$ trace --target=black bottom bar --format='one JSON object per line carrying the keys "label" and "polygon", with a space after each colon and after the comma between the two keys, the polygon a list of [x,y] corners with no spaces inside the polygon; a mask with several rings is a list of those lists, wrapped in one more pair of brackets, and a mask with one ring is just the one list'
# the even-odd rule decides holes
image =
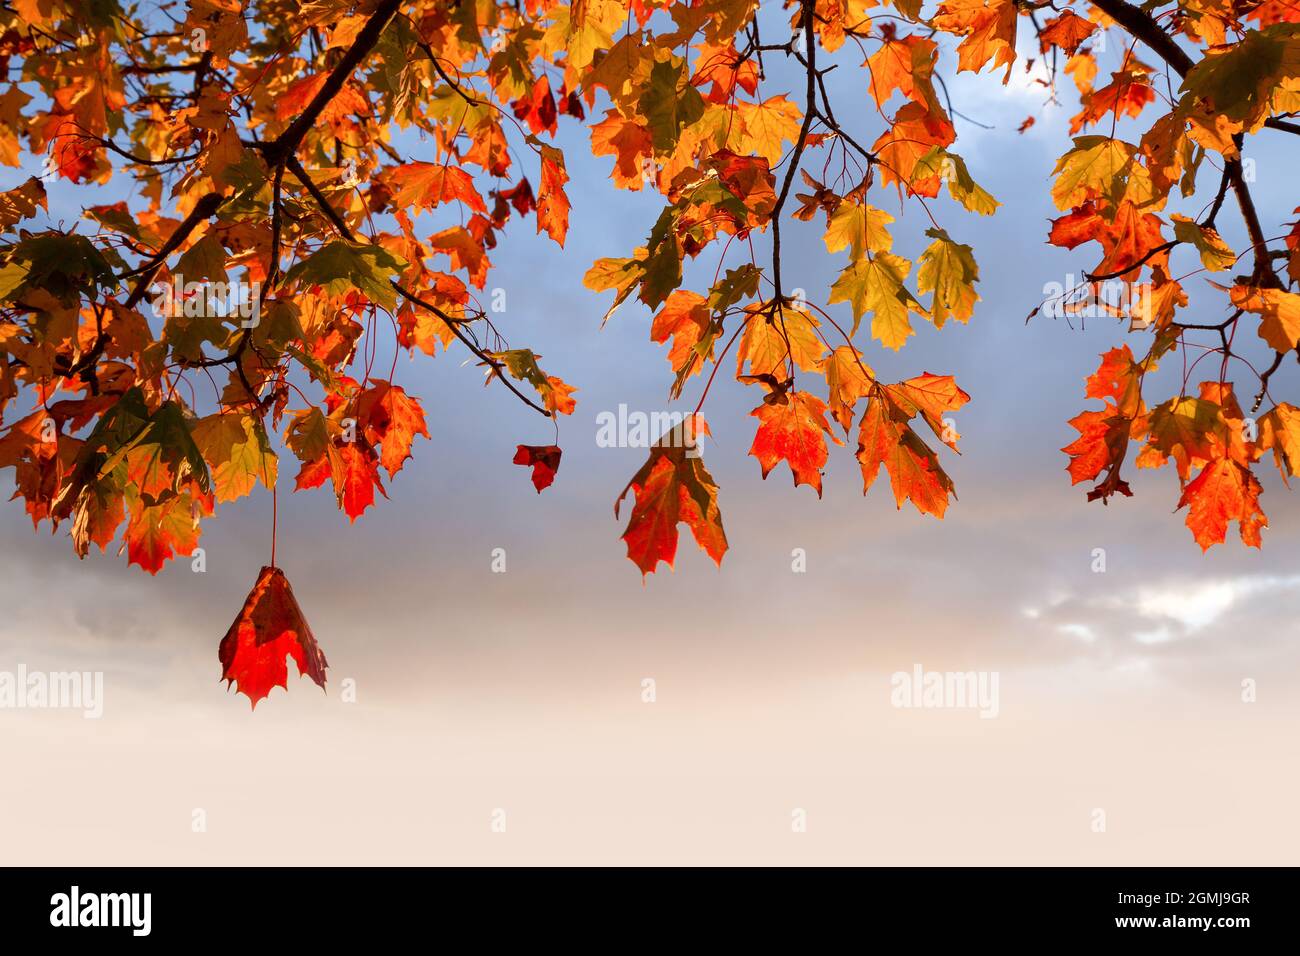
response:
{"label": "black bottom bar", "polygon": [[1129,938],[1141,944],[1204,942],[1218,948],[1295,938],[1294,869],[832,869],[765,872],[757,870],[584,870],[302,869],[151,869],[4,869],[0,922],[7,942],[36,936],[89,945],[204,940],[229,943],[337,944],[346,938],[375,942],[425,931],[431,941],[452,942],[451,932],[470,932],[487,941],[513,929],[538,943],[591,936],[614,942],[610,929],[667,944],[685,937],[760,938],[785,930],[808,941],[845,932],[861,942],[907,938],[930,945],[944,940],[982,942]]}

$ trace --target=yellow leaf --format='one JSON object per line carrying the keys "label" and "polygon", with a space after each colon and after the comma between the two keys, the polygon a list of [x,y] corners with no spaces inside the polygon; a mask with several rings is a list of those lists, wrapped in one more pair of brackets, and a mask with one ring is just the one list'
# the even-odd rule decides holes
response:
{"label": "yellow leaf", "polygon": [[831,288],[829,303],[850,302],[854,315],[853,330],[855,334],[861,318],[868,311],[872,311],[872,335],[888,348],[898,350],[914,332],[908,318],[909,310],[925,316],[926,310],[902,285],[912,266],[910,260],[885,252],[850,263]]}
{"label": "yellow leaf", "polygon": [[824,238],[828,251],[834,253],[849,247],[851,260],[855,261],[863,257],[866,251],[877,252],[888,252],[892,245],[892,239],[885,226],[895,220],[887,213],[870,205],[860,205],[847,201],[841,203],[830,217]]}

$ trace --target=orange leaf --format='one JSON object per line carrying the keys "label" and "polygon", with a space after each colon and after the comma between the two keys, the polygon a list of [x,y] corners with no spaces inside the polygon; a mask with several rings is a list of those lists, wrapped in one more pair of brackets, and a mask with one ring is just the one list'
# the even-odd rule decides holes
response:
{"label": "orange leaf", "polygon": [[1041,51],[1046,53],[1051,46],[1059,47],[1068,56],[1072,56],[1078,48],[1096,29],[1096,25],[1071,11],[1067,10],[1059,16],[1048,20],[1039,33]]}
{"label": "orange leaf", "polygon": [[622,189],[640,190],[645,182],[646,161],[653,157],[653,143],[649,128],[633,119],[625,118],[615,110],[608,110],[604,121],[591,127],[592,155],[614,155],[618,157],[611,175],[615,185]]}
{"label": "orange leaf", "polygon": [[343,442],[337,451],[341,467],[336,467],[333,474],[336,491],[343,509],[352,522],[374,503],[374,492],[376,488],[386,497],[378,472],[379,460],[371,446],[361,441]]}
{"label": "orange leaf", "polygon": [[883,107],[896,89],[905,96],[927,106],[934,98],[931,78],[939,47],[933,40],[917,35],[910,35],[901,38],[887,39],[876,53],[867,58],[866,64],[870,77],[870,92],[878,107]]}
{"label": "orange leaf", "polygon": [[688,376],[698,373],[703,363],[695,347],[710,325],[711,310],[706,299],[697,293],[687,290],[676,290],[669,296],[660,312],[654,316],[651,331],[651,341],[662,343],[672,339],[668,359],[675,372],[685,369],[689,366]]}
{"label": "orange leaf", "polygon": [[339,506],[349,517],[352,522],[374,503],[374,492],[377,488],[381,495],[387,497],[379,475],[380,460],[373,447],[360,435],[353,441],[335,441],[317,459],[303,464],[296,478],[295,491],[317,487],[331,478]]}
{"label": "orange leaf", "polygon": [[1185,522],[1204,551],[1225,540],[1228,524],[1234,520],[1238,521],[1241,539],[1246,545],[1259,548],[1261,544],[1261,530],[1269,522],[1257,502],[1263,488],[1248,467],[1225,458],[1210,463],[1185,487],[1177,508],[1191,505]]}
{"label": "orange leaf", "polygon": [[1136,118],[1148,104],[1155,100],[1156,95],[1144,73],[1137,69],[1128,69],[1115,72],[1112,76],[1112,82],[1106,86],[1083,95],[1083,110],[1072,118],[1070,128],[1071,135],[1075,134],[1086,125],[1099,122],[1109,114],[1114,114],[1117,118],[1125,116]]}
{"label": "orange leaf", "polygon": [[450,257],[452,269],[466,269],[472,284],[479,289],[484,288],[490,262],[481,244],[464,227],[456,226],[444,230],[430,237],[429,244],[437,251],[446,253]]}
{"label": "orange leaf", "polygon": [[911,182],[913,172],[919,160],[935,146],[946,147],[956,140],[954,125],[944,116],[927,110],[924,104],[909,102],[899,109],[890,125],[872,146],[872,152],[880,157],[882,183],[887,185],[893,182],[920,195],[931,197],[937,196],[941,183],[941,176],[936,174],[917,182]]}
{"label": "orange leaf", "polygon": [[123,545],[127,553],[129,564],[136,564],[152,575],[156,575],[166,561],[177,555],[191,555],[198,542],[200,532],[194,511],[194,499],[186,493],[167,498],[156,504],[147,505],[137,501],[137,507],[132,509],[125,531]]}
{"label": "orange leaf", "polygon": [[629,491],[634,491],[635,503],[622,539],[626,542],[629,557],[645,574],[654,573],[660,561],[673,568],[678,540],[678,523],[685,523],[690,528],[697,543],[719,565],[728,547],[717,502],[717,485],[705,467],[695,443],[699,434],[708,434],[707,425],[701,417],[692,415],[659,439],[652,448],[648,460],[629,482],[615,503],[615,517]]}
{"label": "orange leaf", "polygon": [[563,186],[568,180],[562,153],[553,147],[542,145],[542,164],[540,185],[537,197],[536,215],[539,234],[544,231],[563,248],[567,233],[570,205]]}
{"label": "orange leaf", "polygon": [[890,476],[891,486],[897,505],[900,509],[904,500],[911,500],[918,511],[942,518],[947,508],[949,495],[955,495],[953,483],[941,467],[935,454],[908,425],[910,414],[893,400],[886,389],[870,398],[860,424],[858,454],[866,495],[878,474],[880,465],[884,464]]}
{"label": "orange leaf", "polygon": [[487,209],[482,197],[474,186],[472,177],[462,168],[439,164],[416,162],[395,167],[385,172],[383,179],[393,190],[392,205],[399,210],[413,207],[419,209],[431,209],[440,204],[460,200],[476,212],[486,213]]}
{"label": "orange leaf", "polygon": [[712,87],[707,96],[708,100],[715,103],[727,103],[733,96],[737,86],[752,95],[757,92],[759,79],[758,65],[752,57],[742,61],[732,42],[728,41],[722,44],[702,43],[697,46],[700,52],[696,64],[696,72],[691,81],[693,86],[702,86],[711,83]]}
{"label": "orange leaf", "polygon": [[1006,67],[1003,83],[1007,83],[1015,56],[1015,44],[1018,9],[1014,0],[943,0],[930,22],[939,30],[964,37],[958,47],[959,71],[979,72],[990,60],[994,60],[994,70],[1002,66]]}
{"label": "orange leaf", "polygon": [[381,445],[380,461],[391,479],[411,455],[410,450],[416,434],[429,438],[424,412],[417,399],[410,396],[400,386],[393,386],[383,380],[371,379],[371,386],[357,398],[356,412],[359,425],[369,442]]}
{"label": "orange leaf", "polygon": [[828,453],[824,435],[829,435],[836,444],[843,444],[831,430],[826,418],[826,404],[806,391],[787,396],[784,403],[762,404],[750,414],[760,419],[760,424],[749,453],[759,459],[764,480],[779,461],[786,461],[792,472],[795,486],[807,484],[813,487],[820,497],[822,493],[822,469],[827,461]]}
{"label": "orange leaf", "polygon": [[547,75],[543,73],[533,84],[528,95],[511,104],[515,117],[525,121],[534,136],[544,132],[555,133],[557,129],[557,108]]}

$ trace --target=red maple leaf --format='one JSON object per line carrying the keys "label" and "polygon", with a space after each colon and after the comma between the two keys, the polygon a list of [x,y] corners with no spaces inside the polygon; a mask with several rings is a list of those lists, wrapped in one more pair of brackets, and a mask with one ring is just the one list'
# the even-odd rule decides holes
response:
{"label": "red maple leaf", "polygon": [[300,675],[310,676],[324,691],[327,662],[314,637],[293,594],[292,588],[282,570],[276,567],[265,566],[219,647],[219,659],[223,666],[222,679],[249,697],[253,707],[277,685],[287,690],[287,656],[291,656],[297,665]]}
{"label": "red maple leaf", "polygon": [[560,463],[562,449],[555,445],[541,446],[517,445],[517,451],[512,463],[524,466],[532,466],[532,480],[539,494],[545,488],[552,484]]}

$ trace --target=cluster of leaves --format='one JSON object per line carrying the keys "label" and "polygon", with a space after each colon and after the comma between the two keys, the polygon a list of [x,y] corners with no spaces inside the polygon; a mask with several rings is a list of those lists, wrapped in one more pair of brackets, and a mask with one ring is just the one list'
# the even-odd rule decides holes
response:
{"label": "cluster of leaves", "polygon": [[[466,348],[494,382],[552,421],[575,410],[574,388],[543,369],[534,351],[510,346],[480,302],[500,232],[517,218],[562,246],[569,230],[568,166],[555,138],[560,121],[587,124],[592,154],[611,158],[614,186],[664,197],[643,246],[593,265],[585,284],[652,309],[651,340],[668,345],[674,400],[699,378],[699,401],[681,428],[663,437],[624,491],[635,498],[624,540],[643,575],[674,559],[680,523],[716,561],[726,550],[716,487],[694,445],[709,388],[734,349],[736,380],[761,391],[752,450],[764,477],[781,464],[819,494],[830,447],[854,436],[865,492],[885,466],[896,502],[942,518],[954,489],[924,431],[955,450],[954,412],[969,398],[950,376],[922,373],[898,383],[879,382],[862,350],[903,348],[918,322],[969,321],[979,300],[975,254],[939,224],[940,198],[958,214],[991,215],[999,204],[973,180],[961,155],[939,64],[1010,79],[1020,30],[1033,28],[1052,98],[1060,59],[1082,101],[1051,192],[1061,211],[1049,241],[1069,249],[1097,241],[1104,256],[1086,284],[1116,280],[1141,293],[1126,318],[1154,340],[1143,359],[1112,351],[1086,391],[1106,407],[1077,417],[1070,474],[1102,498],[1129,490],[1119,473],[1130,441],[1145,441],[1139,466],[1175,459],[1196,538],[1207,545],[1235,518],[1252,544],[1264,522],[1250,465],[1269,448],[1289,474],[1298,440],[1296,408],[1280,403],[1259,420],[1258,435],[1233,437],[1244,418],[1225,377],[1238,324],[1249,315],[1276,358],[1259,385],[1300,342],[1300,227],[1275,240],[1264,233],[1242,172],[1243,139],[1264,129],[1300,133],[1286,117],[1300,108],[1300,16],[1284,0],[1184,0],[1140,6],[1116,0],[894,0],[786,0],[776,40],[761,36],[757,0],[208,0],[123,7],[118,0],[18,0],[1,10],[0,164],[44,163],[44,173],[0,195],[0,411],[18,404],[0,438],[0,453],[34,522],[69,523],[78,555],[121,538],[128,560],[151,572],[197,546],[201,519],[260,485],[274,490],[284,454],[297,458],[296,489],[329,485],[351,520],[368,509],[429,430],[420,401],[374,366],[382,337],[414,353]],[[1203,269],[1226,273],[1239,261],[1214,226],[1229,193],[1247,224],[1252,271],[1222,286],[1235,312],[1221,324],[1181,321],[1187,298],[1170,265],[1176,247],[1194,248]],[[1146,409],[1142,378],[1194,328],[1218,332],[1223,372],[1199,390]],[[823,222],[827,253],[847,258],[820,305],[782,284],[781,228],[787,219]],[[40,226],[51,178],[130,198],[86,207],[82,223]],[[841,107],[872,132],[841,124],[824,80],[842,50],[862,54],[862,97]],[[1204,163],[1223,171],[1203,216],[1160,215],[1175,189],[1188,200]],[[924,249],[896,250],[886,208],[914,208],[929,221]],[[558,445],[520,445],[516,457],[542,491],[560,466]],[[1120,68],[1100,87],[1094,46],[1108,35],[1124,39]],[[1160,114],[1135,144],[1115,132],[1150,109]],[[686,266],[708,253],[712,282],[686,288]],[[773,91],[766,69],[779,60],[799,89]],[[245,293],[237,309],[221,296],[232,287]]]}
{"label": "cluster of leaves", "polygon": [[[750,3],[711,2],[668,7],[675,31],[629,30],[579,82],[607,90],[612,106],[592,129],[593,153],[615,155],[614,183],[625,189],[656,188],[668,200],[644,244],[630,256],[598,260],[585,281],[595,291],[615,290],[613,310],[632,297],[655,310],[650,338],[669,345],[673,399],[712,365],[694,413],[698,416],[718,368],[735,348],[735,379],[763,391],[751,452],[765,476],[784,461],[796,485],[807,484],[820,494],[830,443],[844,445],[831,422],[856,438],[865,494],[885,465],[896,501],[942,518],[954,485],[913,423],[919,418],[950,448],[959,436],[945,416],[970,400],[951,377],[925,374],[894,385],[878,381],[858,344],[860,323],[870,314],[870,337],[896,351],[913,335],[912,316],[943,326],[950,319],[969,321],[977,300],[978,269],[971,251],[935,223],[916,264],[894,251],[890,215],[872,201],[876,192],[917,199],[922,204],[945,187],[955,201],[974,213],[990,214],[998,203],[972,180],[961,157],[949,150],[957,135],[935,87],[938,43],[919,33],[901,36],[890,19],[875,28],[863,2],[791,3],[790,33],[778,43],[764,43]],[[686,523],[706,552],[719,562],[726,548],[714,483],[696,453],[683,456],[681,435],[669,433],[628,486],[637,500],[624,535],[630,557],[645,574],[674,559],[678,523]],[[849,42],[879,44],[866,60],[869,94],[885,129],[868,149],[838,123],[816,55],[834,53]],[[782,286],[780,225],[786,209],[795,220],[823,220],[826,249],[848,257],[822,307]],[[762,90],[764,52],[797,61],[807,79],[802,102]],[[683,265],[720,244],[713,284],[700,291],[683,287]],[[749,239],[770,230],[771,259],[761,264]],[[814,151],[822,154],[818,179],[801,162]],[[838,321],[827,309],[847,302],[852,320]],[[916,21],[920,5],[895,6]],[[741,252],[739,263],[727,264],[732,249]],[[891,117],[885,107],[901,98]]]}
{"label": "cluster of leaves", "polygon": [[[429,436],[421,402],[374,367],[380,341],[390,329],[398,347],[432,354],[461,341],[488,373],[545,415],[573,413],[572,387],[544,371],[530,350],[510,347],[478,304],[496,235],[512,217],[535,216],[538,230],[563,244],[567,228],[564,163],[559,152],[525,131],[513,148],[504,130],[521,128],[508,114],[458,87],[448,74],[481,57],[487,28],[522,29],[525,20],[507,8],[476,30],[473,7],[376,3],[193,2],[179,19],[167,6],[142,12],[109,2],[41,1],[6,11],[0,51],[17,75],[4,94],[0,159],[18,166],[25,145],[46,170],[0,198],[3,372],[0,400],[6,406],[28,387],[33,401],[0,439],[0,464],[15,468],[17,487],[34,522],[69,523],[78,555],[120,539],[128,560],[155,574],[167,559],[194,551],[203,517],[261,485],[274,489],[284,451],[298,459],[296,489],[330,484],[349,519],[361,516],[410,457],[415,436]],[[86,185],[129,181],[133,200],[85,207],[88,228],[29,228],[48,205],[44,181],[52,177]],[[428,137],[430,161],[405,161],[392,144],[400,130],[413,127]],[[501,96],[513,99],[532,88],[498,60]],[[390,231],[370,227],[384,213]]]}
{"label": "cluster of leaves", "polygon": [[[1267,520],[1259,504],[1262,487],[1251,466],[1271,448],[1284,482],[1300,462],[1300,408],[1279,401],[1254,418],[1270,395],[1269,380],[1287,356],[1300,356],[1300,223],[1277,224],[1286,232],[1268,236],[1252,199],[1243,161],[1246,137],[1265,130],[1296,135],[1300,127],[1287,118],[1300,110],[1300,10],[1282,2],[1179,4],[1159,13],[1112,0],[1095,0],[1088,19],[1068,10],[1037,28],[1043,52],[1069,57],[1064,69],[1076,82],[1084,109],[1072,119],[1072,134],[1098,124],[1104,133],[1077,136],[1057,164],[1051,198],[1064,215],[1052,222],[1048,242],[1069,249],[1095,241],[1103,256],[1080,290],[1067,291],[1064,309],[1103,305],[1149,343],[1139,359],[1127,345],[1109,351],[1086,384],[1086,397],[1102,401],[1103,408],[1084,411],[1070,422],[1080,436],[1065,448],[1073,483],[1094,482],[1089,501],[1133,493],[1121,470],[1133,442],[1138,443],[1137,468],[1155,468],[1174,460],[1181,491],[1176,508],[1187,508],[1186,523],[1203,550],[1223,541],[1234,520],[1244,544],[1258,547]],[[1225,282],[1206,281],[1226,298],[1227,317],[1217,322],[1186,317],[1189,298],[1184,283],[1204,272],[1236,274]],[[1098,65],[1088,46],[1112,25],[1127,31],[1130,40],[1108,85],[1094,88]],[[1148,407],[1143,391],[1144,378],[1172,353],[1183,353],[1180,393]],[[1170,203],[1197,197],[1198,173],[1204,165],[1217,172],[1217,188],[1197,219],[1166,210]],[[1251,245],[1239,255],[1222,239],[1216,225],[1229,195],[1238,209]],[[1259,383],[1249,414],[1243,412],[1228,376],[1235,360]],[[1118,121],[1146,119],[1157,114],[1134,143],[1116,136]],[[1209,356],[1218,376],[1193,386],[1196,367]],[[1139,41],[1161,59],[1159,70],[1141,62],[1133,52]],[[1191,269],[1181,275],[1173,266],[1173,256],[1186,251]],[[1116,305],[1098,292],[1104,284],[1119,286]],[[1252,343],[1266,358],[1252,361]],[[1238,331],[1249,320],[1255,334]]]}

